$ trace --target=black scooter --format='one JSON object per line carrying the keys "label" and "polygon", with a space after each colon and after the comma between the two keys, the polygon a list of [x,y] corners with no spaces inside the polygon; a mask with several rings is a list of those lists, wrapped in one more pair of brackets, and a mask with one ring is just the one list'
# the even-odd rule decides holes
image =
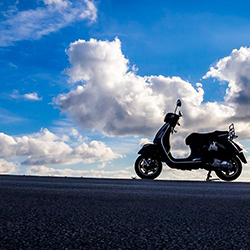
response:
{"label": "black scooter", "polygon": [[193,133],[188,136],[185,141],[188,146],[190,147],[191,151],[190,155],[186,158],[174,158],[171,153],[170,138],[171,135],[175,130],[176,125],[180,125],[178,121],[183,115],[181,111],[176,115],[177,107],[181,107],[181,101],[178,99],[174,113],[167,113],[164,120],[165,124],[160,129],[157,133],[153,141],[153,144],[145,144],[137,154],[140,154],[135,163],[135,171],[140,178],[145,179],[154,179],[158,177],[162,170],[162,162],[164,162],[171,168],[183,170],[204,169],[208,171],[206,181],[210,180],[212,171],[214,171],[219,178],[226,181],[231,181],[237,179],[240,175],[242,171],[242,166],[241,162],[248,163],[242,151],[243,149],[232,140],[238,137],[235,134],[234,126],[232,123],[229,127],[229,131],[216,131],[209,133]]}

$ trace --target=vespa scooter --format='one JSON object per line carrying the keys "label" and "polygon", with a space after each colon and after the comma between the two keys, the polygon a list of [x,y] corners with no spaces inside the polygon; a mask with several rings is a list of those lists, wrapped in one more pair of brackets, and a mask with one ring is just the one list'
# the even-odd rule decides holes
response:
{"label": "vespa scooter", "polygon": [[175,131],[176,124],[180,126],[179,120],[183,115],[181,111],[177,112],[177,108],[183,104],[178,99],[174,113],[167,113],[164,119],[164,124],[157,133],[153,141],[153,144],[145,144],[137,154],[140,154],[135,163],[135,171],[140,178],[145,179],[154,179],[158,177],[162,170],[162,162],[164,162],[171,168],[183,170],[204,169],[208,171],[206,181],[210,180],[212,171],[214,171],[219,178],[225,181],[231,181],[237,179],[240,175],[242,171],[242,166],[241,162],[248,163],[242,151],[243,149],[233,141],[236,137],[233,123],[229,127],[229,131],[216,131],[209,133],[191,133],[185,140],[186,144],[190,147],[191,154],[186,158],[174,158],[171,153],[170,137]]}

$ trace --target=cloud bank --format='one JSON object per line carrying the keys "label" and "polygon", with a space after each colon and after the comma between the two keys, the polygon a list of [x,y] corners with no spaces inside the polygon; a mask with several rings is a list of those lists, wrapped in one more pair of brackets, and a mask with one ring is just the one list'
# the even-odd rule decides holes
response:
{"label": "cloud bank", "polygon": [[[26,136],[19,137],[15,137],[0,133],[0,157],[6,159],[11,159],[21,157],[25,157],[25,159],[21,164],[31,166],[54,165],[65,165],[78,163],[82,163],[105,162],[113,160],[122,156],[113,152],[111,148],[104,143],[99,141],[92,141],[89,143],[82,143],[73,148],[69,145],[62,141],[59,137],[52,133],[47,129],[43,129],[38,133]],[[7,162],[0,162],[1,166],[1,171],[4,169],[8,169]],[[9,168],[12,166],[9,164]]]}
{"label": "cloud bank", "polygon": [[97,178],[104,177],[128,178],[132,177],[131,176],[131,172],[126,170],[116,170],[112,171],[98,170],[74,170],[69,168],[59,169],[43,166],[33,166],[28,168],[27,173],[27,174],[34,175],[42,175],[42,176],[46,175],[53,176],[76,176],[93,177]]}
{"label": "cloud bank", "polygon": [[13,45],[14,42],[22,40],[35,40],[39,39],[43,36],[59,30],[75,22],[83,20],[87,20],[90,22],[95,22],[97,18],[97,9],[93,2],[89,0],[78,1],[60,0],[43,0],[43,6],[23,11],[19,11],[16,6],[11,6],[8,11],[3,13],[5,20],[0,23],[0,46],[6,46]]}
{"label": "cloud bank", "polygon": [[[238,50],[234,50],[230,56],[220,60],[215,67],[211,67],[205,78],[216,77],[228,84],[228,88],[223,102],[204,102],[204,91],[200,82],[194,85],[176,76],[172,77],[158,76],[139,76],[133,69],[128,60],[121,51],[121,41],[117,38],[113,41],[99,41],[91,38],[89,41],[81,40],[71,43],[69,49],[65,52],[69,55],[70,67],[64,71],[69,77],[69,82],[77,84],[76,88],[67,93],[59,95],[53,102],[75,122],[81,125],[83,129],[97,130],[104,134],[115,136],[138,135],[153,136],[157,128],[162,124],[165,112],[172,112],[176,101],[179,97],[183,102],[184,118],[181,122],[185,125],[180,129],[185,132],[202,131],[221,129],[226,130],[231,122],[236,123],[237,131],[243,135],[243,139],[250,139],[249,135],[245,132],[250,123],[250,111],[246,110],[244,114],[239,114],[240,105],[249,101],[249,83],[248,70],[250,66],[250,57],[249,48],[242,48]],[[244,122],[239,118],[244,115]]]}
{"label": "cloud bank", "polygon": [[6,161],[5,160],[0,158],[0,174],[10,174],[17,171],[18,170],[17,165],[14,164],[14,163]]}

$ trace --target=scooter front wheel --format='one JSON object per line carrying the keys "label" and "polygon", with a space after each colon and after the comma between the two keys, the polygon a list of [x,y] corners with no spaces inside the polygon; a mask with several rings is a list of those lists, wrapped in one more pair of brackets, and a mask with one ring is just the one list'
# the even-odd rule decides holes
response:
{"label": "scooter front wheel", "polygon": [[144,156],[142,155],[138,157],[135,163],[135,171],[138,176],[143,179],[153,179],[157,178],[160,174],[162,170],[162,164],[160,160],[156,158],[152,157]]}

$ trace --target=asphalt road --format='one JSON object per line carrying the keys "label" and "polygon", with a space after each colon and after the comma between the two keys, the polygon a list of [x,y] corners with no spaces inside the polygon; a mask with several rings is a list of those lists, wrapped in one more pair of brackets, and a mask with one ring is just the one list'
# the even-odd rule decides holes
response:
{"label": "asphalt road", "polygon": [[66,178],[11,176],[0,176],[0,249],[151,249],[250,249],[250,183],[202,182],[196,182],[137,180]]}

